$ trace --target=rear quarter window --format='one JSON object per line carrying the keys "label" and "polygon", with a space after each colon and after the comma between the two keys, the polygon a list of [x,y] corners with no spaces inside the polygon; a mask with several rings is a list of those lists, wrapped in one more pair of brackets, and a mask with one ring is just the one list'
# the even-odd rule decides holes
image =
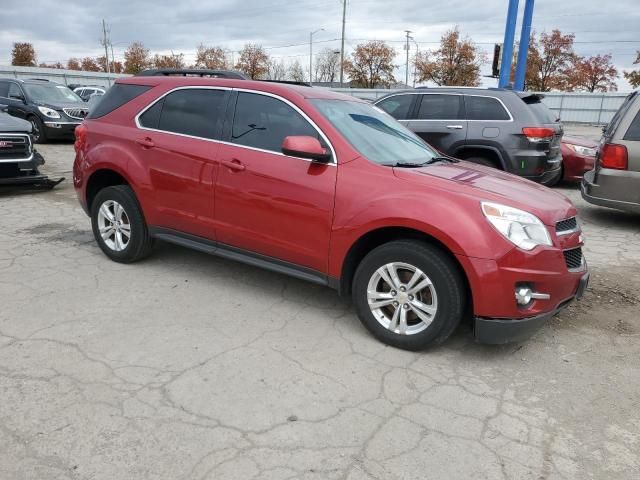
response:
{"label": "rear quarter window", "polygon": [[537,121],[543,124],[557,123],[558,119],[557,115],[548,107],[540,101],[532,103],[527,103],[527,105],[534,115]]}
{"label": "rear quarter window", "polygon": [[474,96],[466,95],[464,100],[465,104],[466,116],[468,120],[474,120],[497,121],[495,120],[505,121],[510,120],[510,116],[500,101],[492,97]]}
{"label": "rear quarter window", "polygon": [[634,119],[625,133],[624,140],[631,141],[640,141],[640,110],[636,115]]}
{"label": "rear quarter window", "polygon": [[91,110],[87,118],[92,119],[98,118],[108,114],[120,107],[152,88],[151,86],[141,85],[120,84],[116,83],[101,97],[99,101]]}

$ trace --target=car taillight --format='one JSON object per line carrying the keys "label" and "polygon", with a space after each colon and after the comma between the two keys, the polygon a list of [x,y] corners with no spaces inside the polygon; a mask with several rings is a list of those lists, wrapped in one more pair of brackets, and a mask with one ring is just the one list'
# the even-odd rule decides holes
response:
{"label": "car taillight", "polygon": [[75,128],[75,139],[74,148],[77,153],[82,149],[83,149],[86,143],[87,135],[87,127],[83,124],[81,124]]}
{"label": "car taillight", "polygon": [[628,157],[627,148],[623,145],[605,143],[602,145],[600,153],[600,163],[603,168],[626,170],[628,167]]}
{"label": "car taillight", "polygon": [[533,142],[548,141],[552,139],[555,133],[554,128],[540,127],[523,127],[522,130],[523,134],[528,138],[528,140]]}

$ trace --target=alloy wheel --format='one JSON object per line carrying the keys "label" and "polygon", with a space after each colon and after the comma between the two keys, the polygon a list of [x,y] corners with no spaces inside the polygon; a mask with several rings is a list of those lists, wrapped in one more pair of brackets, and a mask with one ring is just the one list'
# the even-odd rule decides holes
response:
{"label": "alloy wheel", "polygon": [[437,311],[437,296],[433,283],[427,275],[416,267],[407,263],[391,262],[377,269],[370,278],[367,289],[367,300],[372,314],[381,325],[387,329],[401,335],[412,335],[422,332],[432,323]]}
{"label": "alloy wheel", "polygon": [[100,207],[98,213],[98,226],[99,232],[106,246],[111,250],[119,252],[125,250],[129,244],[131,237],[131,224],[128,216],[122,205],[113,200],[106,200]]}

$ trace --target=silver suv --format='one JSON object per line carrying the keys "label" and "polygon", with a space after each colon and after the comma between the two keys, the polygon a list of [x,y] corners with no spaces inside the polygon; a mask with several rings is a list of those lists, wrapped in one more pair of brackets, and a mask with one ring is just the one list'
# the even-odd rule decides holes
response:
{"label": "silver suv", "polygon": [[440,151],[451,156],[490,166],[548,185],[554,184],[560,179],[562,159],[560,148],[563,131],[560,121],[542,102],[543,95],[504,89],[487,88],[440,87],[436,88],[419,88],[414,90],[392,93],[380,99],[374,103],[398,120]]}
{"label": "silver suv", "polygon": [[640,213],[640,96],[637,91],[630,94],[610,122],[603,130],[603,136],[596,157],[595,168],[584,175],[581,186],[582,196],[589,203],[628,211]]}

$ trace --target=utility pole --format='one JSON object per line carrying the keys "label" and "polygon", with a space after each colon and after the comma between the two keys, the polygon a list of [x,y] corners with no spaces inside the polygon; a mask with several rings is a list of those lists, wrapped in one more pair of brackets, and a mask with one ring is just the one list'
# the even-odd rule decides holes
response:
{"label": "utility pole", "polygon": [[502,51],[502,59],[501,63],[498,87],[501,88],[508,87],[510,79],[513,53],[514,40],[517,20],[519,0],[509,0],[506,22],[504,39]]}
{"label": "utility pole", "polygon": [[406,60],[405,81],[405,85],[408,86],[409,66],[409,51],[410,53],[409,46],[409,40],[411,39],[410,35],[411,31],[407,30],[405,30],[406,36],[406,43],[405,47],[406,53]]}
{"label": "utility pole", "polygon": [[521,34],[518,53],[515,73],[514,88],[516,90],[524,90],[525,79],[526,75],[528,52],[533,15],[534,7],[534,0],[526,0],[521,31]]}
{"label": "utility pole", "polygon": [[344,74],[343,70],[344,64],[344,52],[345,32],[346,12],[347,0],[343,0],[342,28],[341,42],[340,57],[340,87],[344,86],[343,85]]}
{"label": "utility pole", "polygon": [[105,20],[103,18],[102,22],[103,32],[103,39],[101,43],[104,46],[105,50],[105,60],[106,72],[110,74],[109,56],[108,49],[109,41],[107,38],[107,32]]}

